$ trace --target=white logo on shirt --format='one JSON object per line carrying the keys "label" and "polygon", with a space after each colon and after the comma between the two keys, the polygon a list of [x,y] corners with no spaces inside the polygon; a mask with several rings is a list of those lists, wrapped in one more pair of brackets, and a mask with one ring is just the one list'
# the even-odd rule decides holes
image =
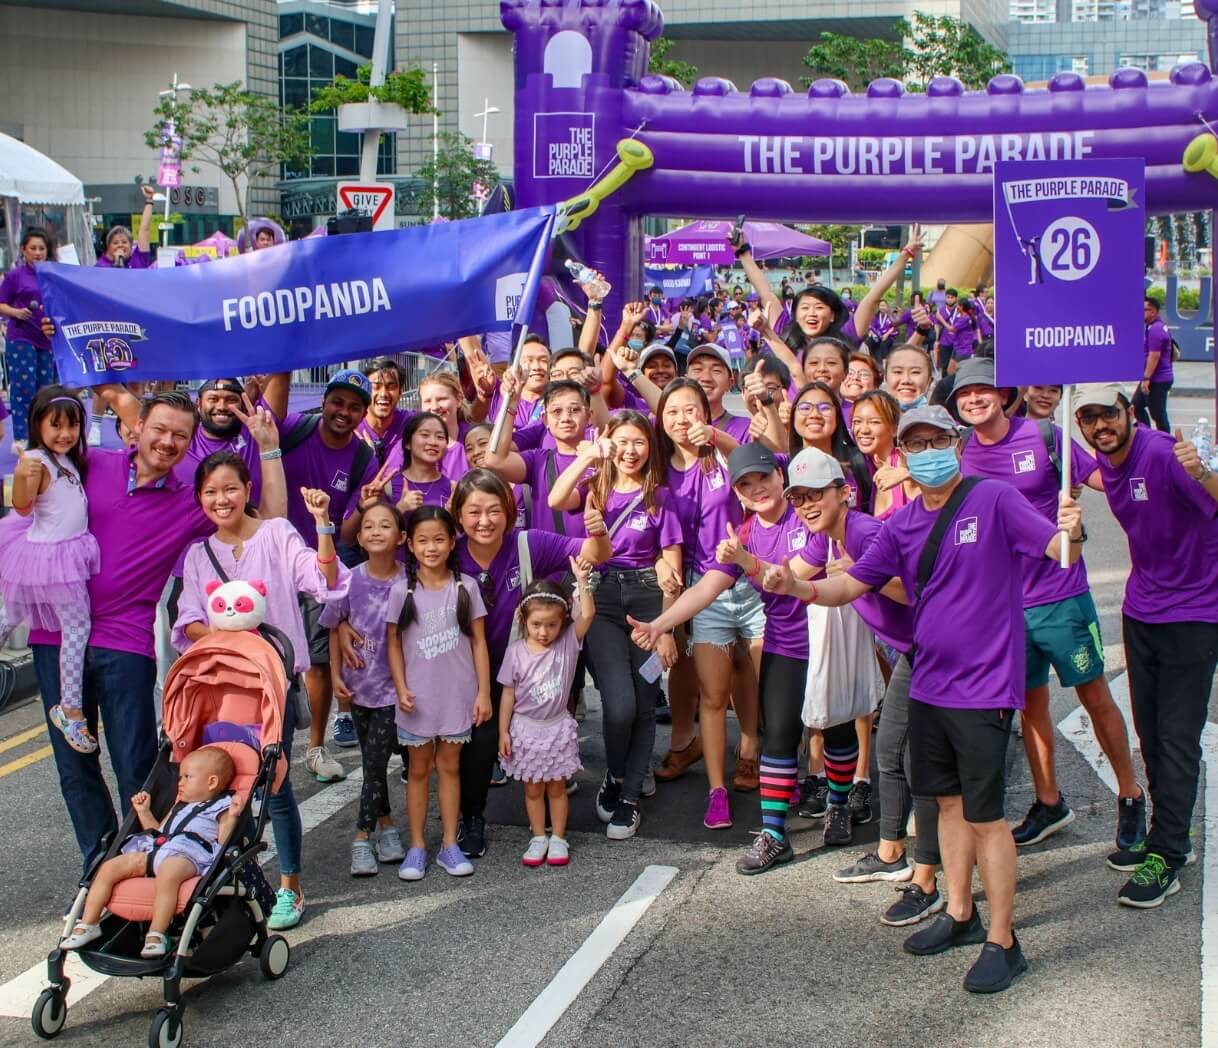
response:
{"label": "white logo on shirt", "polygon": [[711,490],[718,490],[724,486],[724,477],[722,473],[713,473],[708,478],[708,485]]}
{"label": "white logo on shirt", "polygon": [[957,525],[955,540],[955,545],[970,544],[975,544],[978,540],[978,517],[970,517],[960,521]]}
{"label": "white logo on shirt", "polygon": [[807,540],[807,534],[802,528],[788,533],[788,552],[795,552],[804,548]]}
{"label": "white logo on shirt", "polygon": [[1132,501],[1149,501],[1149,496],[1145,478],[1136,477],[1130,479],[1130,490]]}
{"label": "white logo on shirt", "polygon": [[1030,450],[1026,452],[1018,452],[1012,453],[1012,457],[1014,472],[1018,474],[1035,472],[1036,468],[1036,459],[1034,451]]}
{"label": "white logo on shirt", "polygon": [[507,589],[511,590],[520,588],[520,572],[518,568],[513,570],[508,580]]}
{"label": "white logo on shirt", "polygon": [[628,522],[626,526],[630,529],[639,532],[645,532],[647,529],[648,520],[645,514],[640,513],[633,516]]}
{"label": "white logo on shirt", "polygon": [[248,444],[243,433],[237,439],[234,449],[236,451],[240,451]]}
{"label": "white logo on shirt", "polygon": [[340,470],[335,473],[330,485],[335,491],[344,492],[348,491],[349,478],[347,472]]}

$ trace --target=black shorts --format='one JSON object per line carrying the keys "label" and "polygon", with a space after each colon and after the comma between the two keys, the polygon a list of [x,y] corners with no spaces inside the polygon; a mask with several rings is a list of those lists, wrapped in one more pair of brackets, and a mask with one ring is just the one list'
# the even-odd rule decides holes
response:
{"label": "black shorts", "polygon": [[330,661],[329,654],[329,629],[320,625],[319,621],[323,604],[301,593],[298,597],[307,639],[311,666],[328,666]]}
{"label": "black shorts", "polygon": [[1005,761],[1013,714],[1011,709],[961,709],[936,706],[911,698],[909,704],[910,787],[913,795],[931,797],[962,796],[965,821],[975,823],[993,822],[1005,818]]}

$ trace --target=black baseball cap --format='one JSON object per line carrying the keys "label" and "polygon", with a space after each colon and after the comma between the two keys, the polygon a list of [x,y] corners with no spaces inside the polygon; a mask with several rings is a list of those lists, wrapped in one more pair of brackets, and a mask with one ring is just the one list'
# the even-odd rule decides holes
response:
{"label": "black baseball cap", "polygon": [[779,469],[779,465],[772,451],[760,443],[748,443],[739,446],[729,455],[728,466],[730,481],[734,485],[747,474],[757,473],[767,475]]}

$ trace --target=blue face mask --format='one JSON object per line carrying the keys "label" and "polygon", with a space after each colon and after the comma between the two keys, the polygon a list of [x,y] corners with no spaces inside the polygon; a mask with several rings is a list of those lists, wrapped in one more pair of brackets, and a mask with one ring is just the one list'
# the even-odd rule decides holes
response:
{"label": "blue face mask", "polygon": [[942,487],[953,479],[960,471],[960,465],[954,446],[942,450],[931,448],[919,453],[906,455],[906,463],[913,480],[921,486],[933,488]]}
{"label": "blue face mask", "polygon": [[633,350],[640,351],[644,348],[644,340],[631,338],[628,342],[628,347]]}
{"label": "blue face mask", "polygon": [[906,404],[901,404],[900,406],[903,413],[914,409],[926,406],[928,402],[927,396],[923,394],[916,399]]}

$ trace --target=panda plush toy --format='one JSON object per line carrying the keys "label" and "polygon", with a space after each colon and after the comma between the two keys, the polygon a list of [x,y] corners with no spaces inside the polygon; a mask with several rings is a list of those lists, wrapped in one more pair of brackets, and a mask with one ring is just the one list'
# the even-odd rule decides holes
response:
{"label": "panda plush toy", "polygon": [[223,631],[255,631],[265,621],[267,603],[267,587],[262,580],[232,580],[222,583],[213,579],[206,585],[208,616],[211,629]]}

